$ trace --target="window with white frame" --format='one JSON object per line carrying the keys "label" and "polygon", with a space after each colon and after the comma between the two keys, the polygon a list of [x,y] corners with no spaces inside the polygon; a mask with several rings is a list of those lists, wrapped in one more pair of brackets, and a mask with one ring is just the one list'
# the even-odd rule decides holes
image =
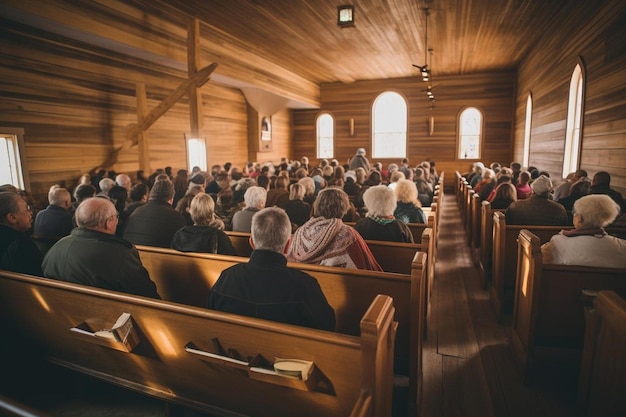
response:
{"label": "window with white frame", "polygon": [[583,90],[584,82],[582,69],[580,65],[576,65],[571,78],[569,92],[569,97],[566,130],[563,169],[563,177],[565,178],[569,173],[577,170],[579,165],[581,138],[581,130],[583,111]]}
{"label": "window with white frame", "polygon": [[20,142],[22,139],[23,129],[6,129],[0,128],[0,184],[11,184],[20,189],[25,189],[25,182],[20,153]]}
{"label": "window with white frame", "polygon": [[190,170],[196,166],[200,167],[202,171],[207,171],[206,139],[204,138],[187,138],[187,153],[188,165]]}
{"label": "window with white frame", "polygon": [[316,123],[317,145],[317,159],[333,158],[334,150],[334,118],[328,113],[323,113],[318,116]]}
{"label": "window with white frame", "polygon": [[407,136],[407,104],[405,98],[396,92],[384,92],[377,97],[373,104],[372,119],[372,130],[373,134],[372,139],[372,158],[406,158]]}
{"label": "window with white frame", "polygon": [[529,166],[530,145],[531,133],[532,111],[533,100],[531,94],[529,93],[527,98],[526,111],[525,122],[524,139],[523,160],[522,164],[525,168]]}
{"label": "window with white frame", "polygon": [[459,136],[458,159],[480,159],[482,137],[483,113],[477,108],[473,107],[469,107],[462,111],[459,117]]}

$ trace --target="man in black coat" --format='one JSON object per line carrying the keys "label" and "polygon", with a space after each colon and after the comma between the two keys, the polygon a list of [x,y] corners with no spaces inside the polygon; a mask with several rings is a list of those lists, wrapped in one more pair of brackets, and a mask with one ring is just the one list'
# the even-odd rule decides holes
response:
{"label": "man in black coat", "polygon": [[39,249],[27,234],[31,227],[33,215],[27,203],[18,193],[11,191],[0,192],[0,269],[40,276],[42,276],[41,264],[42,262],[42,255]]}
{"label": "man in black coat", "polygon": [[297,269],[287,267],[287,260],[284,253],[288,246],[291,236],[291,223],[286,213],[280,208],[273,207],[263,209],[255,214],[252,221],[251,243],[254,249],[248,263],[239,263],[223,271],[211,291],[208,302],[208,308],[233,313],[302,326],[332,331],[335,327],[335,316],[333,308],[329,305],[316,279]]}
{"label": "man in black coat", "polygon": [[93,197],[80,204],[76,211],[76,219],[78,226],[67,236],[58,241],[45,255],[42,266],[45,277],[142,296],[159,299],[155,284],[151,280],[147,271],[142,264],[137,251],[130,242],[115,236],[118,220],[118,213],[112,202],[108,199]]}
{"label": "man in black coat", "polygon": [[162,180],[155,183],[150,192],[149,200],[143,205],[137,208],[127,220],[124,230],[124,238],[135,245],[143,245],[170,248],[172,238],[175,232],[187,225],[185,218],[182,213],[175,210],[172,206],[174,195],[174,184],[168,180]]}

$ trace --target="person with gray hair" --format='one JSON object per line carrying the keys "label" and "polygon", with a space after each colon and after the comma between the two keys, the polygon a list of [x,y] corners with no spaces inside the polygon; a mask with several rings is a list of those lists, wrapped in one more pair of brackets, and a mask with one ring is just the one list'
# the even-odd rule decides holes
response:
{"label": "person with gray hair", "polygon": [[212,289],[206,306],[211,309],[312,328],[331,331],[335,330],[335,316],[333,308],[329,305],[316,279],[298,269],[287,267],[287,260],[284,255],[291,239],[291,224],[287,215],[282,209],[275,207],[261,209],[253,216],[251,231],[251,244],[254,248],[248,263],[239,263],[223,271]]}
{"label": "person with gray hair", "polygon": [[364,168],[366,172],[370,172],[370,164],[366,156],[366,152],[364,148],[358,148],[354,157],[351,158],[349,162],[349,169],[354,170],[359,167]]}
{"label": "person with gray hair", "polygon": [[71,195],[67,189],[58,187],[50,188],[48,195],[49,205],[43,210],[36,214],[34,225],[34,235],[43,239],[57,240],[62,237],[66,236],[70,233],[74,226],[72,220],[72,214],[70,210],[72,206]]}
{"label": "person with gray hair", "polygon": [[181,213],[175,210],[172,206],[174,194],[174,187],[171,181],[165,179],[155,182],[150,192],[148,201],[133,211],[126,221],[123,237],[136,245],[143,245],[170,248],[172,237],[176,231],[187,225],[185,218]]}
{"label": "person with gray hair", "polygon": [[244,232],[251,233],[252,218],[256,213],[265,207],[267,192],[265,188],[257,186],[252,186],[245,191],[244,198],[245,208],[235,213],[232,218],[232,230],[236,232]]}
{"label": "person with gray hair", "polygon": [[116,185],[115,181],[113,179],[106,177],[108,178],[104,178],[99,181],[98,186],[100,188],[100,192],[96,195],[101,196],[108,197],[108,194],[111,188]]}
{"label": "person with gray hair", "polygon": [[45,255],[42,266],[44,277],[147,297],[159,299],[155,284],[151,281],[148,273],[142,264],[137,251],[130,242],[115,236],[118,220],[118,214],[112,202],[107,199],[95,197],[85,200],[76,210],[75,216],[78,227],[73,230],[71,234],[58,241]]}
{"label": "person with gray hair", "polygon": [[404,242],[413,243],[413,239],[411,231],[405,223],[396,219],[393,215],[397,205],[397,198],[395,192],[387,186],[383,185],[369,187],[364,193],[363,198],[367,211],[366,217],[360,220],[355,224],[355,228],[365,240]]}
{"label": "person with gray hair", "polygon": [[532,182],[531,186],[533,194],[529,198],[522,200],[518,200],[510,204],[506,211],[505,216],[506,224],[521,225],[568,225],[568,219],[567,213],[563,206],[550,199],[551,196],[552,184],[548,177],[541,175]]}
{"label": "person with gray hair", "polygon": [[558,234],[552,237],[549,242],[541,246],[544,263],[571,265],[577,265],[616,268],[626,268],[626,241],[607,234],[603,228],[613,222],[620,212],[619,206],[608,195],[587,195],[577,200],[573,207],[573,216],[574,230],[563,230]]}
{"label": "person with gray hair", "polygon": [[0,269],[10,271],[23,273],[33,275],[42,276],[41,264],[42,260],[42,254],[38,248],[28,235],[32,222],[32,212],[25,199],[20,196],[17,192],[9,191],[4,191],[0,193]]}

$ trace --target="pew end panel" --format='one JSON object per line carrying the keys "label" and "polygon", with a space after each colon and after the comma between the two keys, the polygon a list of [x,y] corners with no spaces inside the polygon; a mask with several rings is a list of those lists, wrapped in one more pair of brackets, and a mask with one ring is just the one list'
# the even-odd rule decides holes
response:
{"label": "pew end panel", "polygon": [[585,331],[584,305],[581,296],[582,290],[613,290],[626,297],[626,270],[614,268],[603,268],[569,265],[542,264],[541,243],[539,238],[527,230],[521,230],[519,237],[519,257],[512,330],[512,341],[515,354],[526,382],[532,382],[534,371],[548,359],[552,364],[557,364],[574,375],[578,375]]}
{"label": "pew end panel", "polygon": [[251,238],[251,233],[243,232],[225,231],[230,240],[236,252],[237,256],[244,257],[249,257],[254,249],[251,247],[249,239]]}
{"label": "pew end panel", "polygon": [[583,417],[621,415],[626,408],[626,386],[623,382],[626,378],[626,301],[613,291],[601,291],[595,300],[593,308],[585,308],[587,323],[577,403],[579,415]]}
{"label": "pew end panel", "polygon": [[[207,310],[20,274],[0,272],[0,308],[4,325],[14,330],[14,336],[9,342],[19,346],[26,343],[36,352],[52,362],[136,391],[218,416],[246,415],[263,416],[322,415],[349,416],[363,391],[371,395],[371,416],[388,416],[391,412],[392,367],[395,330],[393,300],[386,296],[376,297],[360,321],[360,336],[344,335]],[[248,373],[230,364],[230,359],[225,359],[224,364],[207,361],[184,350],[190,342],[204,350],[215,352],[213,337],[230,352],[236,352],[244,363],[258,354],[271,361],[276,357],[301,359],[314,362],[321,375],[320,383],[310,390],[289,388],[281,384],[264,382],[249,378]],[[130,353],[112,349],[77,338],[69,329],[85,321],[93,328],[109,325],[121,312],[130,313],[141,335],[141,344]]]}

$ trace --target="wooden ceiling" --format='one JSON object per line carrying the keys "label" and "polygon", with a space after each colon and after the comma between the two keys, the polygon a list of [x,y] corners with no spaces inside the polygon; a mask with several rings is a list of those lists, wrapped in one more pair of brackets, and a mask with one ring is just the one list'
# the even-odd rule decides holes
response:
{"label": "wooden ceiling", "polygon": [[[231,35],[249,48],[301,76],[318,84],[333,82],[351,82],[358,80],[416,76],[420,73],[412,64],[423,65],[425,61],[425,37],[426,7],[431,11],[428,20],[428,47],[434,50],[427,60],[435,78],[439,75],[452,75],[507,70],[514,68],[527,51],[549,31],[559,30],[562,22],[566,21],[573,13],[581,18],[596,6],[587,0],[292,0],[139,0],[143,8],[155,13],[175,8]],[[355,27],[341,28],[337,25],[337,5],[352,4],[355,9]]]}

